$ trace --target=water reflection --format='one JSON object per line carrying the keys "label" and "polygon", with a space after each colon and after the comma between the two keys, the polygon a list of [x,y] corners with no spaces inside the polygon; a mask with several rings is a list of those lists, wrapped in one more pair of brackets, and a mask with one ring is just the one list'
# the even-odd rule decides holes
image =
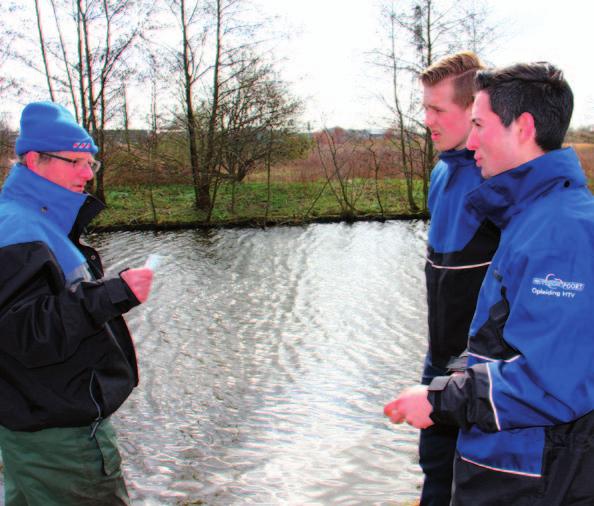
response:
{"label": "water reflection", "polygon": [[383,420],[381,408],[399,387],[416,381],[420,374],[426,332],[423,267],[426,226],[421,221],[322,225],[264,230],[227,230],[207,232],[143,233],[119,233],[90,236],[114,273],[127,266],[141,266],[149,252],[167,256],[157,276],[154,294],[145,305],[132,311],[128,318],[137,342],[142,383],[115,418],[120,433],[127,477],[135,504],[175,504],[201,500],[208,504],[398,504],[417,497],[420,480],[416,454],[416,431],[407,427],[395,428]]}

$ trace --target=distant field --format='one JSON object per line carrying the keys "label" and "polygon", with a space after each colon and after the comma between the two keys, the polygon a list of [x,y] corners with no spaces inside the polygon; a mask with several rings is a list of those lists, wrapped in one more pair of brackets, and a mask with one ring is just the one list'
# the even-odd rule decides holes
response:
{"label": "distant field", "polygon": [[[307,182],[324,180],[326,176],[324,168],[320,163],[317,154],[313,152],[306,158],[289,162],[273,167],[271,171],[271,180],[278,183],[285,182]],[[585,173],[590,181],[590,188],[594,190],[594,143],[572,143],[567,145],[574,148],[580,160]],[[354,177],[373,178],[375,173],[369,163],[365,163],[360,153],[355,159],[351,161]],[[399,167],[398,160],[388,159],[388,162],[384,164],[378,174],[379,178],[403,178],[403,174]],[[247,180],[251,182],[266,182],[266,172],[258,171],[249,175]]]}
{"label": "distant field", "polygon": [[576,143],[574,144],[569,144],[569,146],[573,147],[578,155],[585,173],[590,181],[590,188],[592,188],[592,181],[594,178],[594,144],[588,143]]}

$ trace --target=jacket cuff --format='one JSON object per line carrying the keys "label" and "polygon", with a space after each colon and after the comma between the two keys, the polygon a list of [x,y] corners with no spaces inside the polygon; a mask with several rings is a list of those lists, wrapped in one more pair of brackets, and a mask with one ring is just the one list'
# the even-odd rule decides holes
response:
{"label": "jacket cuff", "polygon": [[450,376],[439,376],[434,378],[428,386],[428,399],[433,408],[430,417],[436,424],[449,425],[456,425],[454,421],[441,412],[442,410],[441,406],[442,402],[442,393],[446,388],[452,377]]}
{"label": "jacket cuff", "polygon": [[474,424],[486,432],[494,432],[499,430],[497,422],[490,399],[490,382],[486,364],[476,364],[462,373],[456,373],[450,376],[436,377],[428,387],[428,399],[434,408],[430,416],[434,422],[449,425],[455,425],[466,431]]}
{"label": "jacket cuff", "polygon": [[486,432],[496,432],[501,430],[494,409],[491,392],[492,388],[490,376],[487,363],[483,363],[472,366],[468,371],[471,377],[472,393],[472,403],[468,404],[467,417],[470,420],[482,430]]}
{"label": "jacket cuff", "polygon": [[118,277],[116,278],[111,278],[104,280],[104,285],[111,303],[115,305],[120,310],[122,314],[127,312],[134,307],[140,304],[140,302],[136,297],[125,281]]}

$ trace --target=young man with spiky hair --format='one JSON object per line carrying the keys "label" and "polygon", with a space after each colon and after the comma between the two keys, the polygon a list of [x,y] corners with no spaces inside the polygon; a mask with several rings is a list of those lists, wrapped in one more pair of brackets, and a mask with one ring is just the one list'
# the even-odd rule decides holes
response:
{"label": "young man with spiky hair", "polygon": [[473,127],[467,142],[487,181],[465,198],[468,211],[488,215],[502,230],[500,245],[485,278],[470,331],[468,367],[463,373],[435,378],[429,386],[417,386],[402,392],[386,412],[394,422],[406,421],[419,429],[438,423],[449,423],[460,427],[454,471],[453,505],[569,506],[594,503],[594,356],[592,349],[594,294],[594,203],[577,156],[571,148],[561,149],[573,108],[573,94],[561,71],[547,62],[538,62],[479,72],[476,80],[478,91],[472,111]]}
{"label": "young man with spiky hair", "polygon": [[[444,58],[426,69],[420,77],[423,88],[423,104],[425,112],[425,124],[430,131],[433,143],[440,152],[438,162],[432,172],[428,204],[431,215],[425,271],[427,290],[429,338],[422,383],[429,384],[434,377],[447,374],[452,361],[466,349],[469,328],[481,284],[490,261],[498,245],[499,231],[488,220],[466,211],[463,204],[465,194],[479,186],[483,180],[473,158],[473,152],[464,147],[471,128],[471,110],[474,92],[474,76],[484,66],[473,52],[461,52]],[[421,432],[419,445],[420,463],[425,476],[421,499],[421,506],[447,506],[450,501],[453,462],[458,429],[451,426],[438,424]]]}

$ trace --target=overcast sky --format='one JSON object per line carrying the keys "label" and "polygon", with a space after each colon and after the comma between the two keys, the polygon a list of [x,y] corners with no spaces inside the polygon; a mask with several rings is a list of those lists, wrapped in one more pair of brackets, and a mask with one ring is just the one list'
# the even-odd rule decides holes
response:
{"label": "overcast sky", "polygon": [[[307,100],[304,122],[311,122],[312,128],[339,126],[352,128],[375,127],[382,122],[383,111],[376,97],[378,89],[386,85],[370,77],[369,52],[377,46],[379,29],[379,9],[377,0],[258,0],[268,13],[278,15],[281,28],[285,27],[294,35],[291,39],[278,45],[277,54],[285,56],[284,76],[294,83],[293,90]],[[594,2],[587,0],[492,0],[488,2],[494,22],[499,24],[504,35],[486,58],[492,65],[504,65],[520,61],[549,61],[562,68],[574,92],[575,104],[572,126],[594,124],[594,46],[592,35],[594,28]]]}

